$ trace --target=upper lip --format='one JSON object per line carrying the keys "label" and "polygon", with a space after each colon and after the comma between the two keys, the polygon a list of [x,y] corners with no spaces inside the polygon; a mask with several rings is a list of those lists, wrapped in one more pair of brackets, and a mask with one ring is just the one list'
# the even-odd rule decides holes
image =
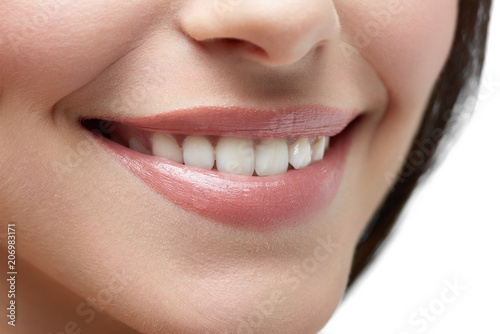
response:
{"label": "upper lip", "polygon": [[258,109],[246,107],[230,106],[203,106],[187,109],[177,109],[150,116],[140,117],[121,117],[107,118],[107,120],[118,122],[144,131],[177,134],[192,134],[224,136],[249,137],[256,139],[266,138],[311,137],[320,135],[333,136],[341,132],[358,116],[359,112],[355,110],[343,109],[319,105],[303,105],[299,106],[269,109]]}

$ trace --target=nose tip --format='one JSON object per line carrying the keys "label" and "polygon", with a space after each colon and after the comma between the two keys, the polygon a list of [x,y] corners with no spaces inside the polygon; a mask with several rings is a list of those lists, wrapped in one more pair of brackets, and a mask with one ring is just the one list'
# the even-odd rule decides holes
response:
{"label": "nose tip", "polygon": [[211,43],[224,41],[219,47],[223,46],[254,60],[271,65],[288,65],[297,62],[318,46],[327,43],[334,38],[338,23],[335,8],[331,0],[200,0],[193,2],[181,12],[181,24],[183,31],[199,42]]}

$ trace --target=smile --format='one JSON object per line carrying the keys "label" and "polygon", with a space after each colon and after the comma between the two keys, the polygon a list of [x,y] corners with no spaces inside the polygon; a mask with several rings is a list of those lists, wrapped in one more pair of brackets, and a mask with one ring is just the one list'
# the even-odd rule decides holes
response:
{"label": "smile", "polygon": [[[212,220],[238,227],[261,231],[297,224],[326,207],[333,200],[341,181],[349,144],[349,126],[360,113],[321,106],[307,106],[295,108],[268,110],[228,107],[204,107],[171,111],[153,116],[137,118],[107,119],[110,131],[105,137],[97,136],[98,142],[133,174],[157,193],[183,208]],[[86,119],[81,122],[90,131],[96,130],[99,119]]]}

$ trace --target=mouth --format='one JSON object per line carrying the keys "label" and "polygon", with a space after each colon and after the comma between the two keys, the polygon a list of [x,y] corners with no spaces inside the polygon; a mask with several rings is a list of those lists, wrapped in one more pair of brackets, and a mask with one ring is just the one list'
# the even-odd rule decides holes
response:
{"label": "mouth", "polygon": [[81,119],[81,124],[94,134],[100,144],[135,176],[145,183],[154,191],[180,207],[214,221],[240,228],[263,231],[299,224],[327,207],[333,200],[341,182],[350,140],[350,127],[360,112],[319,106],[302,107],[265,110],[234,107],[203,107],[170,111],[153,116],[136,118]]}

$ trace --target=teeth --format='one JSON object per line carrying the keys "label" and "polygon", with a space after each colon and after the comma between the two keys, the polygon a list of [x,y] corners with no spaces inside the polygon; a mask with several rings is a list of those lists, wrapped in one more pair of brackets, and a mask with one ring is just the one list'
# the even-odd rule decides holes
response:
{"label": "teeth", "polygon": [[183,145],[184,155],[184,163],[187,165],[200,168],[207,169],[209,170],[213,168],[214,162],[214,151],[213,147],[210,142],[206,137],[202,136],[188,136],[185,140]]}
{"label": "teeth", "polygon": [[312,162],[314,162],[322,160],[324,156],[325,151],[327,147],[327,140],[325,136],[319,136],[312,145]]}
{"label": "teeth", "polygon": [[256,147],[256,155],[255,172],[260,176],[267,176],[281,174],[286,172],[288,168],[288,147],[285,139],[266,139],[261,141]]}
{"label": "teeth", "polygon": [[289,159],[289,163],[296,169],[301,169],[307,167],[311,162],[311,146],[310,142],[308,138],[299,138],[289,145],[288,150]]}
{"label": "teeth", "polygon": [[256,175],[261,176],[271,176],[285,173],[290,165],[295,169],[303,169],[311,164],[322,160],[329,145],[330,137],[322,136],[307,138],[265,139],[255,141],[249,138],[227,137],[219,137],[215,150],[208,137],[198,135],[186,136],[182,148],[178,145],[178,141],[173,135],[154,133],[151,138],[152,152],[148,150],[142,142],[135,137],[130,137],[128,141],[130,149],[146,154],[162,157],[178,163],[200,168],[210,170],[216,165],[218,171],[223,173],[248,176]]}
{"label": "teeth", "polygon": [[216,147],[216,163],[218,171],[229,174],[244,175],[252,176],[254,172],[255,160],[255,151],[253,145],[253,140],[243,138],[225,137],[221,137]]}
{"label": "teeth", "polygon": [[135,151],[145,154],[151,155],[151,153],[138,139],[134,137],[130,137],[128,143],[129,141],[129,148]]}
{"label": "teeth", "polygon": [[183,154],[176,140],[172,136],[158,133],[155,133],[152,138],[152,151],[153,155],[163,157],[181,164],[184,163]]}

